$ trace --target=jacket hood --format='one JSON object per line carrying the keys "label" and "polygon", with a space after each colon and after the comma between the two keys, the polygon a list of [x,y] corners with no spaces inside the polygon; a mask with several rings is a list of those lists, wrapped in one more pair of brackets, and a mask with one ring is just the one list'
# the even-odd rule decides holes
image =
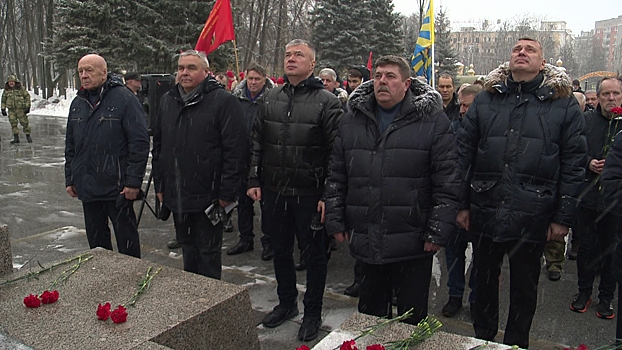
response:
{"label": "jacket hood", "polygon": [[[407,110],[404,108],[412,108],[417,115],[421,115],[434,114],[443,111],[443,107],[442,98],[440,94],[430,86],[414,78],[410,78],[411,82],[410,87],[405,96],[403,102],[409,104],[409,107],[402,106],[402,111]],[[374,80],[370,80],[363,83],[353,91],[348,102],[348,107],[351,112],[355,108],[370,111],[367,102],[373,99],[375,105],[374,86]]]}
{"label": "jacket hood", "polygon": [[[545,68],[541,72],[544,78],[536,95],[541,99],[549,98],[556,99],[568,97],[572,94],[572,84],[570,78],[565,72],[550,64],[545,64]],[[510,74],[509,66],[509,62],[506,62],[488,74],[488,75],[485,79],[485,89],[491,92],[495,92],[502,93],[507,91],[507,79]]]}
{"label": "jacket hood", "polygon": [[[100,88],[101,89],[100,94],[100,96],[102,96],[108,91],[113,88],[121,86],[122,87],[126,87],[121,79],[121,78],[113,74],[109,73],[107,76],[107,78],[104,82]],[[79,91],[78,92],[78,96],[82,97],[83,98],[88,98],[86,97],[88,93],[84,87],[80,87]]]}
{"label": "jacket hood", "polygon": [[[294,87],[301,87],[299,88],[306,87],[313,89],[324,89],[323,83],[322,82],[319,78],[312,75],[310,77],[302,81],[297,85]],[[287,76],[284,76],[285,85],[283,86],[288,87],[292,86],[289,81]]]}
{"label": "jacket hood", "polygon": [[[239,99],[249,100],[246,94],[247,80],[248,79],[244,79],[235,87],[231,93],[236,97]],[[270,78],[266,77],[265,80],[264,90],[262,94],[271,89],[275,87],[275,85]]]}

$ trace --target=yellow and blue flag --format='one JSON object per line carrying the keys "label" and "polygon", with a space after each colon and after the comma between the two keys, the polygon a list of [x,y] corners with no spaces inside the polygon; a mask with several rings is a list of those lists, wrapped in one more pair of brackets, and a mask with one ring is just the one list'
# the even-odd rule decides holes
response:
{"label": "yellow and blue flag", "polygon": [[423,20],[411,61],[411,65],[414,71],[417,76],[424,76],[429,82],[432,80],[433,64],[432,52],[434,41],[434,25],[433,4],[433,0],[430,0],[427,12]]}

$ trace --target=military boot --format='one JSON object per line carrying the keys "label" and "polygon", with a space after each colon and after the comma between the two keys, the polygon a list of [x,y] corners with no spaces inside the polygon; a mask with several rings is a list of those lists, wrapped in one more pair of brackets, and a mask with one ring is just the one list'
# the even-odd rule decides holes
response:
{"label": "military boot", "polygon": [[9,142],[12,144],[18,143],[20,142],[19,137],[19,135],[17,134],[12,135],[14,136],[14,139],[11,141]]}
{"label": "military boot", "polygon": [[32,143],[33,141],[30,135],[31,134],[26,134],[27,141],[28,143]]}

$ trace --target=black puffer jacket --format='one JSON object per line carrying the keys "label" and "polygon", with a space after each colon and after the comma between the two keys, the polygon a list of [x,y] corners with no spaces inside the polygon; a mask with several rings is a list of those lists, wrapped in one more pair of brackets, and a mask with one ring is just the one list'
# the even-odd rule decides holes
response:
{"label": "black puffer jacket", "polygon": [[581,207],[596,210],[599,202],[599,192],[601,192],[600,176],[589,169],[589,162],[594,159],[599,160],[604,159],[609,148],[610,149],[615,135],[622,130],[622,118],[616,118],[610,119],[602,115],[600,104],[597,109],[588,111],[584,114],[586,122],[585,134],[587,139],[588,151],[586,166],[586,176],[583,191],[581,197]]}
{"label": "black puffer jacket", "polygon": [[486,89],[478,94],[463,120],[464,127],[458,134],[461,167],[463,171],[465,201],[462,208],[471,210],[471,231],[485,235],[498,242],[520,239],[531,242],[545,242],[550,222],[572,226],[580,192],[585,175],[587,147],[583,131],[585,123],[577,102],[572,96],[570,80],[566,74],[547,64],[544,70],[532,81],[520,83],[512,81],[507,63],[490,73],[486,80]]}
{"label": "black puffer jacket", "polygon": [[295,86],[289,83],[266,92],[264,96],[264,102],[253,128],[248,188],[264,186],[283,195],[293,196],[297,195],[306,196],[319,195],[323,194],[329,159],[342,111],[340,102],[333,94],[324,89],[321,80],[312,76]]}
{"label": "black puffer jacket", "polygon": [[138,100],[123,84],[118,78],[109,74],[99,93],[99,102],[93,107],[88,100],[88,92],[82,88],[72,102],[67,122],[65,156],[65,170],[66,186],[75,185],[80,201],[87,202],[106,200],[116,200],[123,187],[141,188],[149,153],[149,140],[143,111]]}
{"label": "black puffer jacket", "polygon": [[242,110],[237,98],[230,94],[214,78],[208,78],[201,84],[202,90],[187,102],[183,101],[177,85],[162,96],[154,128],[153,151],[154,184],[157,192],[164,192],[164,204],[172,211],[178,213],[203,211],[215,200],[233,201],[239,194],[242,179],[247,168],[248,136]]}
{"label": "black puffer jacket", "polygon": [[328,234],[349,231],[351,236],[350,246],[351,254],[356,258],[370,264],[382,264],[419,258],[433,254],[424,250],[425,240],[444,246],[455,231],[455,223],[459,200],[460,181],[455,139],[449,120],[443,111],[441,96],[430,87],[412,78],[411,85],[402,103],[401,109],[393,122],[384,133],[380,134],[376,113],[373,81],[366,82],[354,91],[348,104],[349,112],[343,117],[335,144],[331,164],[331,174],[326,188],[327,220],[326,225]]}

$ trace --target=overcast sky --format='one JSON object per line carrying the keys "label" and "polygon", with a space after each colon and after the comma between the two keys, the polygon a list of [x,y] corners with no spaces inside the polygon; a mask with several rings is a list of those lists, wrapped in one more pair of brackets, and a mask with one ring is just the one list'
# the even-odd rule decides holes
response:
{"label": "overcast sky", "polygon": [[[517,15],[523,17],[527,15],[548,20],[562,20],[567,22],[567,28],[572,30],[573,35],[579,35],[581,30],[587,31],[593,29],[595,21],[613,18],[622,15],[622,0],[523,0],[514,2],[494,0],[434,0],[435,12],[442,5],[446,11],[454,29],[455,24],[465,24],[470,21],[476,23],[487,19],[492,23],[496,23],[497,19],[504,20],[510,20]],[[417,7],[417,1],[411,0],[393,0],[395,11],[408,15],[419,11]]]}

